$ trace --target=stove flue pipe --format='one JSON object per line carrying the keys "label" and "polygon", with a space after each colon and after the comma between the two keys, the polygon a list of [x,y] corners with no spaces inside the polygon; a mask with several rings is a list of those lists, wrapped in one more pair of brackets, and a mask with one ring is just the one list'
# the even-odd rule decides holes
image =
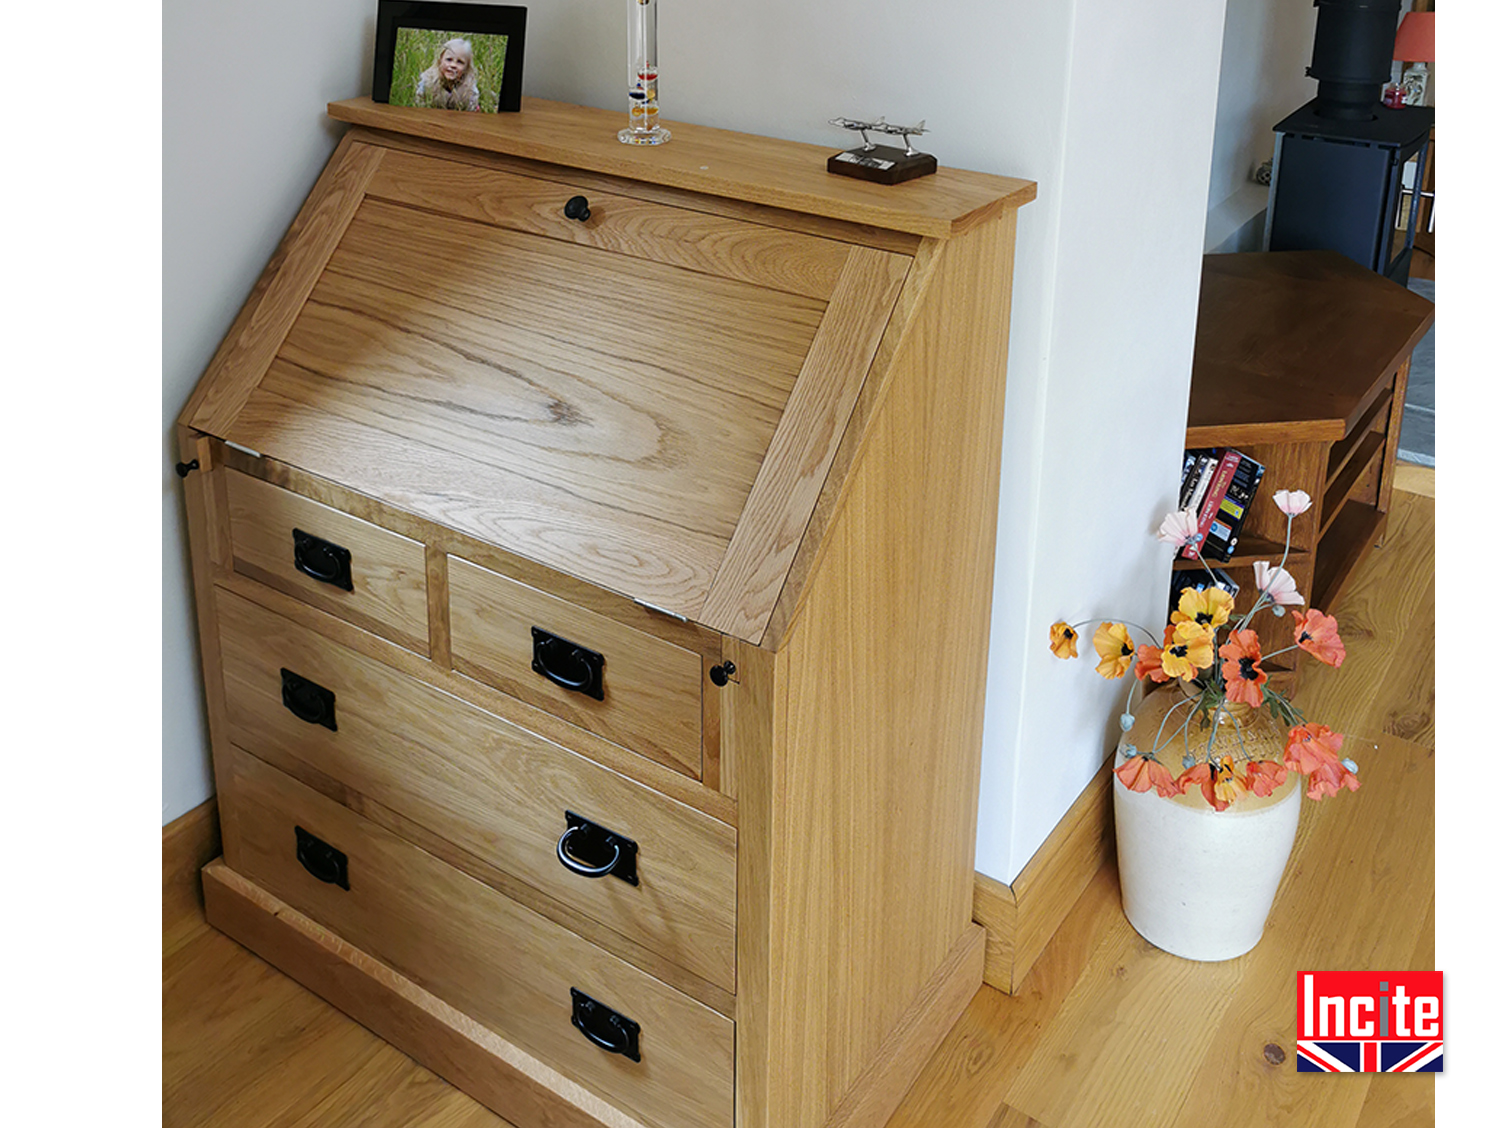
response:
{"label": "stove flue pipe", "polygon": [[1315,111],[1320,117],[1344,120],[1370,120],[1380,100],[1381,89],[1390,79],[1395,37],[1399,20],[1400,0],[1314,0],[1318,16],[1311,64],[1305,72],[1319,82]]}

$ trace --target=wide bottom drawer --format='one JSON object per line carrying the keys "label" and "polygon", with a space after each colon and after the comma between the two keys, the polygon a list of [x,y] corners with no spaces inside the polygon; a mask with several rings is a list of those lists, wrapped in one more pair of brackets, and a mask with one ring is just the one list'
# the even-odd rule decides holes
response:
{"label": "wide bottom drawer", "polygon": [[231,753],[232,779],[223,796],[226,862],[241,874],[610,1102],[661,1128],[729,1128],[733,1120],[733,1022],[236,748]]}

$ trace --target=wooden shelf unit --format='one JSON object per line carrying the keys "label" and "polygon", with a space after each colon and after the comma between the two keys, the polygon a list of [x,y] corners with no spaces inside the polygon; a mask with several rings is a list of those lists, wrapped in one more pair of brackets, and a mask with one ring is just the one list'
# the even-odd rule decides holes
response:
{"label": "wooden shelf unit", "polygon": [[[1255,562],[1279,563],[1287,520],[1273,502],[1276,491],[1304,489],[1313,500],[1309,511],[1294,521],[1286,567],[1310,606],[1331,613],[1350,574],[1385,531],[1411,353],[1433,321],[1434,304],[1333,251],[1299,251],[1205,256],[1185,447],[1234,447],[1265,466],[1265,476],[1246,517],[1238,549],[1229,564],[1214,564],[1252,591]],[[1266,653],[1292,644],[1292,619],[1263,612],[1254,623]],[[1294,684],[1297,652],[1282,656]],[[1195,567],[1197,562],[1179,561],[1176,568]]]}

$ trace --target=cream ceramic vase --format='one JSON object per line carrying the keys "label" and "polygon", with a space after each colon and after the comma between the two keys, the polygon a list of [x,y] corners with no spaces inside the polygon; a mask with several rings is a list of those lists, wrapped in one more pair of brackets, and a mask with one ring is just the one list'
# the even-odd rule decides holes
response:
{"label": "cream ceramic vase", "polygon": [[[1289,772],[1287,780],[1268,797],[1245,794],[1223,812],[1216,812],[1196,785],[1180,796],[1164,799],[1153,790],[1133,793],[1116,777],[1113,782],[1118,858],[1124,911],[1132,926],[1150,943],[1180,957],[1202,961],[1225,961],[1250,951],[1260,940],[1294,841],[1301,804],[1302,776]],[[1151,750],[1162,730],[1162,744],[1156,756],[1176,776],[1182,773],[1184,753],[1192,749],[1200,763],[1209,732],[1195,720],[1172,740],[1165,739],[1180,727],[1189,707],[1184,705],[1162,720],[1186,696],[1174,685],[1151,694],[1137,710],[1134,727],[1123,735],[1114,766],[1125,763],[1125,745]],[[1242,717],[1239,729],[1227,718],[1222,722],[1213,747],[1233,755],[1237,763],[1247,759],[1281,759],[1285,734],[1266,710],[1238,707]]]}

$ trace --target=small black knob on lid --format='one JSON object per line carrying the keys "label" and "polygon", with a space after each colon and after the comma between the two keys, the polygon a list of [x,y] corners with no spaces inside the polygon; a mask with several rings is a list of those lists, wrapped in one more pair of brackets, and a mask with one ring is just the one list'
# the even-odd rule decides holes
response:
{"label": "small black knob on lid", "polygon": [[588,199],[580,194],[567,200],[564,209],[564,214],[567,218],[581,222],[587,221],[591,215]]}

